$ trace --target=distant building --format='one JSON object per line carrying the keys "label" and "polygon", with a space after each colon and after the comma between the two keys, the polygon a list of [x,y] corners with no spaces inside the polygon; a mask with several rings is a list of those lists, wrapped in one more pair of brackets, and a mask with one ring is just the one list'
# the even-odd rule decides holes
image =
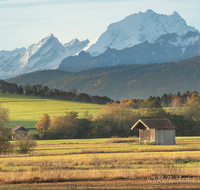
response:
{"label": "distant building", "polygon": [[17,140],[23,137],[27,136],[28,132],[28,129],[24,128],[26,127],[20,126],[16,126],[12,129],[11,130],[12,136],[12,140]]}
{"label": "distant building", "polygon": [[139,129],[139,142],[147,142],[154,143],[158,145],[174,145],[175,143],[175,128],[168,119],[159,119],[155,118],[157,119],[140,119],[135,123],[131,129],[131,130],[135,129]]}

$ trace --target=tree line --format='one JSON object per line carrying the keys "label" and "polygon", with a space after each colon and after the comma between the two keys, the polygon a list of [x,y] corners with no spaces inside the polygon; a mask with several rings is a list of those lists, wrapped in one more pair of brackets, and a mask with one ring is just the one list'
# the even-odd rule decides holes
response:
{"label": "tree line", "polygon": [[48,86],[40,84],[34,85],[32,86],[27,84],[25,85],[18,86],[17,84],[11,83],[6,82],[2,80],[0,80],[0,93],[15,94],[23,94],[29,96],[43,97],[47,98],[58,99],[69,100],[85,102],[91,103],[102,104],[106,104],[106,103],[114,101],[110,98],[106,96],[101,96],[95,95],[91,96],[86,93],[80,93],[75,89],[72,90],[68,92],[63,91],[56,89],[49,88]]}
{"label": "tree line", "polygon": [[176,136],[195,136],[200,135],[200,112],[199,97],[193,92],[191,96],[187,98],[186,104],[182,107],[179,108],[174,111],[167,112],[157,100],[153,100],[148,102],[145,106],[138,109],[134,111],[128,101],[122,101],[119,103],[114,102],[103,105],[101,109],[96,118],[94,118],[86,111],[83,118],[78,118],[78,112],[67,112],[62,116],[54,116],[50,118],[49,114],[44,114],[41,118],[36,125],[39,136],[42,139],[62,139],[85,138],[108,138],[113,136],[120,137],[126,137],[138,135],[138,130],[130,130],[135,123],[138,119],[147,118],[168,118],[176,128]]}
{"label": "tree line", "polygon": [[[200,97],[198,92],[194,90],[193,92],[187,91],[186,92],[182,94],[179,92],[176,94],[168,93],[163,94],[160,98],[160,96],[149,96],[149,98],[145,99],[133,99],[135,98],[128,100],[122,99],[122,101],[124,101],[128,102],[128,104],[134,108],[146,107],[146,108],[150,106],[156,106],[157,103],[157,106],[168,107],[180,107],[184,106],[187,102],[188,98],[192,98],[190,97],[195,94],[196,97]],[[117,102],[119,102],[118,100]],[[151,104],[153,105],[150,105]]]}
{"label": "tree line", "polygon": [[[25,94],[23,95],[42,97],[56,99],[60,99],[78,101],[92,103],[102,104],[106,104],[110,102],[113,102],[120,103],[120,101],[115,101],[110,98],[106,96],[93,95],[91,96],[86,93],[81,93],[77,91],[79,90],[74,89],[68,92],[56,89],[50,88],[48,86],[40,84],[34,85],[32,86],[28,84],[19,86],[17,84],[11,83],[6,82],[2,80],[0,80],[0,92],[2,93],[19,94]],[[169,94],[166,93],[161,96],[150,96],[146,99],[140,98],[135,99],[133,98],[129,100],[122,99],[121,101],[126,101],[131,107],[135,108],[148,107],[156,106],[169,107],[180,107],[184,106],[187,102],[187,99],[191,97],[193,93],[195,96],[200,97],[198,92],[194,90],[193,92],[187,91],[186,92],[182,94],[179,91],[177,94],[167,93]]]}

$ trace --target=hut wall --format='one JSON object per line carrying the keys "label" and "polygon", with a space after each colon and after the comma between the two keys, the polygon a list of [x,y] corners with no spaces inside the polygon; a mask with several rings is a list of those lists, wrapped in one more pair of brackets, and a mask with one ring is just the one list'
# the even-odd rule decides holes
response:
{"label": "hut wall", "polygon": [[139,142],[155,142],[155,129],[147,129],[145,130],[139,129]]}
{"label": "hut wall", "polygon": [[25,130],[16,130],[18,131],[12,132],[12,140],[18,140],[26,136],[27,136],[27,131]]}
{"label": "hut wall", "polygon": [[162,129],[158,130],[159,129],[155,130],[155,144],[162,145],[174,145],[175,143],[175,130],[169,129],[171,130],[160,130]]}

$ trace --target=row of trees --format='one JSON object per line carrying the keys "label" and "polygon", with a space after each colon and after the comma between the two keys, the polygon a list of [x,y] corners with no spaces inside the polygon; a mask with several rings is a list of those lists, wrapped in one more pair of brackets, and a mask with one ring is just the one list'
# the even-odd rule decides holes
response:
{"label": "row of trees", "polygon": [[23,94],[23,90],[21,85],[19,88],[17,84],[5,82],[4,80],[0,80],[0,92],[3,93],[18,94]]}
{"label": "row of trees", "polygon": [[36,125],[39,137],[42,139],[59,139],[78,138],[88,138],[91,130],[92,128],[92,122],[90,119],[86,118],[78,119],[78,112],[72,112],[66,112],[66,114],[62,116],[53,116],[52,118],[47,114],[43,114],[42,118],[40,119]]}
{"label": "row of trees", "polygon": [[78,101],[91,103],[104,104],[114,101],[112,100],[106,96],[101,96],[103,97],[97,96],[91,96],[85,93],[80,93],[75,89],[69,92],[61,91],[57,89],[52,89],[47,86],[40,84],[35,85],[31,86],[27,84],[20,87],[23,89],[23,93],[26,95],[31,96],[43,97],[56,99],[60,99]]}
{"label": "row of trees", "polygon": [[[72,90],[69,92],[61,91],[57,89],[53,89],[48,87],[48,86],[40,84],[34,85],[33,86],[29,85],[28,84],[19,86],[19,87],[15,84],[8,83],[2,80],[0,80],[0,92],[4,93],[19,94],[26,94],[24,95],[43,97],[57,99],[61,99],[78,101],[85,102],[101,104],[105,104],[109,102],[114,102],[113,100],[106,96],[91,96],[85,93],[79,93],[76,89]],[[152,103],[151,107],[153,107],[158,103],[162,105],[162,107],[180,107],[186,104],[188,98],[192,98],[191,97],[194,93],[196,97],[199,97],[199,93],[197,91],[189,92],[191,91],[186,91],[186,92],[182,94],[179,92],[176,94],[169,93],[169,94],[164,93],[161,97],[157,96],[150,96],[149,98],[145,99],[136,99],[126,100],[131,107],[137,108],[144,107],[149,107]],[[115,102],[120,103],[120,100]]]}
{"label": "row of trees", "polygon": [[101,96],[95,95],[97,96],[91,96],[85,93],[80,93],[75,89],[69,92],[61,91],[57,89],[53,89],[48,87],[48,86],[40,84],[34,85],[33,86],[29,85],[28,84],[19,86],[19,87],[15,84],[8,83],[2,80],[0,80],[0,92],[3,93],[18,94],[22,94],[30,96],[44,97],[48,98],[57,99],[71,100],[76,101],[86,102],[90,103],[105,104],[109,102],[112,102],[113,100],[106,96]]}
{"label": "row of trees", "polygon": [[187,106],[181,108],[175,112],[166,112],[158,101],[154,100],[150,102],[148,108],[140,107],[137,111],[133,111],[132,107],[125,100],[120,103],[111,103],[103,106],[95,119],[86,111],[84,118],[78,118],[78,112],[66,112],[66,114],[62,116],[55,116],[51,117],[45,113],[36,125],[39,135],[41,139],[54,139],[77,138],[91,138],[110,137],[114,136],[125,137],[131,136],[138,135],[138,131],[136,130],[131,131],[130,129],[137,120],[143,118],[168,118],[172,123],[177,128],[176,133],[177,136],[200,135],[200,129],[199,131],[200,121],[200,116],[199,99],[194,92],[192,96],[187,98]]}
{"label": "row of trees", "polygon": [[[181,107],[187,104],[188,98],[190,98],[193,96],[198,97],[199,99],[199,94],[197,91],[189,92],[191,91],[187,91],[181,95],[181,93],[179,92],[176,94],[171,94],[173,93],[166,94],[166,93],[161,96],[162,97],[156,96],[150,96],[149,98],[145,99],[140,99],[122,100],[128,102],[129,105],[135,108],[146,107],[146,108],[150,106],[153,107],[154,107],[156,103],[157,105],[159,104],[163,107]],[[153,105],[150,105],[151,104]]]}

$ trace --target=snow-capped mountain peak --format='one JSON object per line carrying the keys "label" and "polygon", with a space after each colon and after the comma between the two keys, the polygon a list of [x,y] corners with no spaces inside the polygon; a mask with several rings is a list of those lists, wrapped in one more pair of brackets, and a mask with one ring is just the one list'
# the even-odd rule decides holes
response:
{"label": "snow-capped mountain peak", "polygon": [[[105,66],[106,61],[108,61],[101,57],[106,57],[110,53],[109,52],[121,50],[122,54],[127,50],[131,55],[135,52],[134,59],[137,60],[142,48],[149,51],[141,62],[147,64],[151,56],[153,56],[152,60],[168,60],[172,59],[166,59],[166,56],[172,56],[173,52],[178,52],[180,58],[184,58],[194,54],[187,49],[193,47],[193,52],[197,45],[198,35],[198,31],[194,27],[188,26],[185,20],[176,12],[174,12],[170,15],[158,14],[150,9],[145,12],[141,12],[130,15],[119,21],[111,24],[107,27],[106,31],[92,41],[87,40],[83,41],[80,41],[76,38],[63,45],[53,34],[50,34],[37,43],[32,45],[26,49],[24,48],[7,51],[4,50],[0,51],[0,78],[7,78],[34,71],[39,70],[57,68],[63,59],[69,56],[78,55],[83,49],[86,53],[79,54],[84,56],[74,56],[80,58],[81,63],[79,67],[84,69],[83,57],[86,61],[86,57],[92,60],[91,56],[93,57],[104,52],[106,56],[100,56],[102,62]],[[160,55],[162,53],[164,58],[155,59],[156,55]],[[156,51],[151,52],[153,46]],[[118,55],[113,55],[112,60],[117,56]],[[90,64],[95,66],[95,61]],[[140,52],[136,51],[140,46]],[[165,53],[160,51],[167,51]],[[178,59],[177,55],[175,60]],[[119,58],[118,62],[122,58]],[[132,64],[133,59],[131,59]]]}
{"label": "snow-capped mountain peak", "polygon": [[48,50],[52,48],[53,44],[55,47],[55,45],[60,48],[62,49],[63,48],[61,43],[58,41],[59,40],[52,35],[54,34],[52,34],[46,37],[41,40],[36,44],[31,45],[27,50],[27,52],[29,56],[29,58],[33,55],[37,54],[41,49],[43,49],[42,52],[39,53],[43,54],[48,51]]}
{"label": "snow-capped mountain peak", "polygon": [[74,39],[73,39],[69,42],[64,44],[65,47],[75,44],[81,42],[76,38]]}
{"label": "snow-capped mountain peak", "polygon": [[171,15],[158,14],[151,10],[147,10],[145,13],[141,12],[130,15],[124,18],[123,20],[110,24],[105,32],[97,38],[90,42],[83,50],[89,52],[93,56],[99,55],[105,51],[108,47],[116,49],[121,50],[127,47],[131,47],[135,45],[143,42],[147,40],[148,42],[153,43],[157,38],[163,34],[171,33],[175,33],[179,35],[183,35],[190,31],[198,31],[194,27],[188,26],[183,18],[176,12]]}
{"label": "snow-capped mountain peak", "polygon": [[76,54],[78,52],[86,46],[89,41],[87,40],[81,42],[77,39],[73,40],[66,45],[62,45],[56,37],[55,38],[53,34],[51,34],[41,40],[36,44],[34,44],[27,48],[27,51],[25,48],[13,50],[14,51],[0,51],[0,77],[2,78],[6,78],[11,77],[25,73],[35,71],[37,70],[50,69],[58,67],[60,63],[65,57]]}

